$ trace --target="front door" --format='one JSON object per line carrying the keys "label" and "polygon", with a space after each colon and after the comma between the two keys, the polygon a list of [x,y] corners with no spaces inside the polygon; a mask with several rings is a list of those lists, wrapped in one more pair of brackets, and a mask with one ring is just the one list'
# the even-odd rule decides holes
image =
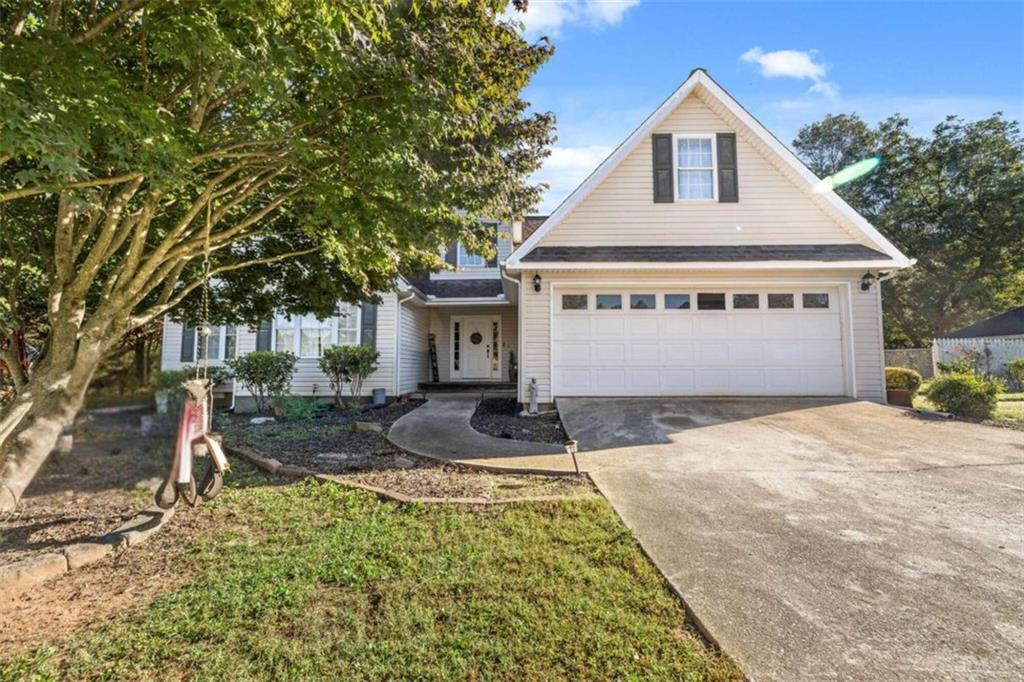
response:
{"label": "front door", "polygon": [[454,316],[452,320],[452,378],[469,380],[492,379],[500,379],[500,316]]}

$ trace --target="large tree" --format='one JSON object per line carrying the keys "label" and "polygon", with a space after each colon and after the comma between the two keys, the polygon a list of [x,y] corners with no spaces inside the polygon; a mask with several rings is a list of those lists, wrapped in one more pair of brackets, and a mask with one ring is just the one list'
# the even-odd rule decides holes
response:
{"label": "large tree", "polygon": [[[548,114],[529,114],[520,92],[551,51],[546,41],[530,44],[500,14],[506,3],[496,0],[463,3],[350,0],[91,0],[0,0],[0,212],[0,351],[15,397],[0,411],[0,510],[11,510],[64,429],[72,423],[100,361],[128,334],[181,307],[194,314],[207,254],[220,319],[253,323],[278,307],[330,316],[339,300],[363,300],[388,287],[398,272],[438,265],[442,245],[458,237],[487,251],[479,215],[505,217],[536,202],[538,190],[523,179],[539,165],[551,140],[552,120]],[[29,372],[17,363],[17,342],[24,333],[40,353]]]}
{"label": "large tree", "polygon": [[908,119],[895,115],[872,127],[855,115],[831,115],[800,130],[793,147],[820,177],[825,177],[861,159],[876,156],[882,161],[871,174],[835,190],[918,264],[885,283],[884,307],[887,344],[892,346],[927,345],[932,339],[1024,301],[1024,143],[1017,123],[996,115],[972,123],[951,115],[924,138],[911,134]]}

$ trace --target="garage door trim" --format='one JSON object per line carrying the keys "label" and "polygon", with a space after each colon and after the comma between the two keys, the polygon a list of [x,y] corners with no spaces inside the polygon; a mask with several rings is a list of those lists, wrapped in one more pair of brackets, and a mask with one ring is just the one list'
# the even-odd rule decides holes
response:
{"label": "garage door trim", "polygon": [[[843,378],[846,394],[857,399],[856,370],[853,332],[851,282],[847,280],[818,280],[812,279],[790,280],[740,280],[723,278],[711,280],[681,279],[667,280],[572,280],[552,281],[549,286],[549,349],[548,368],[552,400],[559,396],[555,366],[555,318],[557,302],[561,299],[557,291],[589,289],[591,294],[598,293],[597,289],[607,289],[610,294],[623,287],[630,288],[640,287],[650,290],[676,289],[683,291],[700,288],[711,289],[715,292],[728,291],[732,288],[754,288],[765,291],[781,288],[820,288],[825,287],[837,289],[838,310],[844,367]],[[631,293],[646,293],[638,290]]]}

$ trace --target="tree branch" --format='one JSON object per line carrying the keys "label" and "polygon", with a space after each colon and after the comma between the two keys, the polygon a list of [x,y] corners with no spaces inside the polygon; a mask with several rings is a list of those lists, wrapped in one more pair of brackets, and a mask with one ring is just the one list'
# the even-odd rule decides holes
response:
{"label": "tree branch", "polygon": [[71,182],[63,185],[59,188],[53,187],[42,188],[38,187],[28,187],[3,193],[0,193],[0,203],[41,194],[51,194],[73,189],[79,189],[114,185],[134,180],[142,177],[142,174],[136,172],[116,176]]}
{"label": "tree branch", "polygon": [[133,11],[142,5],[145,0],[123,0],[120,6],[106,15],[95,24],[82,33],[72,38],[72,42],[76,44],[80,44],[94,39],[104,32],[111,25],[127,13]]}

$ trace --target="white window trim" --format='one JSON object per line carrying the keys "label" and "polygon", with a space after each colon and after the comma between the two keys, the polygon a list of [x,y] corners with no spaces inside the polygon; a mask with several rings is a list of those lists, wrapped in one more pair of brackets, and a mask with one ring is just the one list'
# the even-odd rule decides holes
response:
{"label": "white window trim", "polygon": [[[719,195],[717,165],[717,146],[715,133],[678,133],[673,134],[672,147],[674,201],[679,202],[717,202]],[[678,180],[680,168],[678,158],[678,143],[679,139],[709,139],[711,150],[712,198],[690,198],[680,197]],[[684,170],[704,170],[704,168],[692,168]]]}
{"label": "white window trim", "polygon": [[[219,357],[212,357],[207,359],[207,362],[214,363],[222,363],[228,359],[234,359],[226,357],[226,327],[235,325],[210,325],[211,329],[219,329],[218,339],[219,343]],[[201,362],[200,347],[200,341],[202,337],[196,332],[193,340],[194,344],[193,355],[195,362]],[[236,343],[235,356],[237,356],[238,330],[236,325],[235,342]]]}
{"label": "white window trim", "polygon": [[[290,328],[294,333],[293,348],[287,349],[277,349],[278,318],[282,316],[275,314],[271,322],[271,351],[286,350],[291,351],[299,359],[318,360],[322,355],[301,355],[301,315],[294,315],[289,318],[294,322]],[[331,329],[331,346],[339,346],[339,329],[338,322],[340,313],[328,318]],[[361,321],[362,307],[357,304],[353,306],[355,310],[354,314],[357,332],[356,343],[344,345],[358,345],[361,340],[358,336],[358,332],[361,328]]]}

